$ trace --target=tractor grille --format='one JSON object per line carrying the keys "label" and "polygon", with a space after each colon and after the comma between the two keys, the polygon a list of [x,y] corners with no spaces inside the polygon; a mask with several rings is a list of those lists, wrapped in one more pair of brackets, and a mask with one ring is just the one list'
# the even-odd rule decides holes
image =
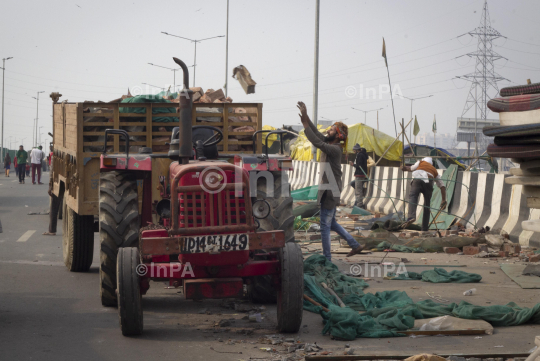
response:
{"label": "tractor grille", "polygon": [[246,224],[245,200],[243,196],[236,198],[234,190],[227,190],[214,194],[203,192],[179,193],[179,217],[180,221],[179,224],[180,228],[189,228],[215,226],[240,225]]}

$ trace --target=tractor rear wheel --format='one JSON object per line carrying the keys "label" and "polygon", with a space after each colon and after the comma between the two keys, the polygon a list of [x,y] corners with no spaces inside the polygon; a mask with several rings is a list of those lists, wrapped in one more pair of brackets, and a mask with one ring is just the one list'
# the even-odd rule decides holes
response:
{"label": "tractor rear wheel", "polygon": [[87,272],[92,264],[94,248],[93,215],[79,215],[67,205],[64,197],[63,210],[63,259],[65,264],[69,271],[74,272]]}
{"label": "tractor rear wheel", "polygon": [[302,323],[303,307],[303,295],[304,291],[303,272],[303,261],[301,249],[296,243],[287,243],[280,251],[281,277],[281,288],[278,293],[277,308],[278,332],[293,333],[297,333]]}
{"label": "tractor rear wheel", "polygon": [[[270,204],[270,214],[266,218],[259,220],[260,224],[260,231],[284,230],[285,234],[285,243],[294,242],[294,228],[293,201],[290,190],[290,186],[287,173],[276,172],[272,172],[273,178],[273,184],[267,184],[265,176],[257,178],[257,199],[264,199]],[[269,188],[273,189],[273,197],[269,197]]]}
{"label": "tractor rear wheel", "polygon": [[119,248],[130,247],[137,247],[139,238],[139,218],[138,197],[136,180],[133,174],[129,172],[112,171],[100,174],[100,183],[99,214],[100,254],[100,294],[102,305],[113,307],[117,305],[116,286],[117,286],[116,271],[117,256]]}
{"label": "tractor rear wheel", "polygon": [[137,248],[133,247],[129,247],[119,249],[118,253],[116,273],[117,280],[119,321],[123,336],[133,336],[142,334],[143,328],[142,296],[140,290],[140,281],[137,268],[139,265],[139,252]]}
{"label": "tractor rear wheel", "polygon": [[[270,214],[266,218],[259,220],[260,225],[259,230],[264,231],[283,230],[285,234],[285,243],[294,242],[294,217],[292,211],[293,200],[290,194],[290,185],[288,181],[288,177],[287,173],[273,172],[273,184],[266,184],[266,178],[262,177],[257,179],[257,198],[252,199],[253,204],[258,199],[264,199],[270,204]],[[250,289],[251,301],[258,303],[276,303],[277,297],[277,291],[273,284],[273,277],[268,275],[263,276],[257,276],[252,279],[252,284]],[[269,187],[273,187],[273,197],[269,197],[270,192],[268,190]]]}

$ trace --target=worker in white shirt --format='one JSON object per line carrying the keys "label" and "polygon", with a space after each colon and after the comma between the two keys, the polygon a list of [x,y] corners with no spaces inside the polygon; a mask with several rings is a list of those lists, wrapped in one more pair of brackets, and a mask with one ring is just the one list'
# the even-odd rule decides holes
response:
{"label": "worker in white shirt", "polygon": [[37,147],[39,148],[33,148],[30,154],[31,165],[32,177],[32,183],[36,185],[35,179],[35,175],[37,169],[38,177],[38,184],[43,184],[41,181],[41,175],[42,161],[44,157],[44,154],[42,150],[42,146]]}
{"label": "worker in white shirt", "polygon": [[409,196],[409,202],[408,217],[406,222],[403,226],[403,228],[416,220],[416,211],[420,192],[424,197],[424,209],[422,223],[422,231],[428,231],[431,212],[430,205],[434,181],[440,189],[442,197],[441,208],[446,207],[446,188],[441,178],[436,169],[433,165],[433,161],[431,157],[427,157],[417,162],[412,166],[403,166],[401,170],[411,172],[413,179],[411,183],[411,188]]}

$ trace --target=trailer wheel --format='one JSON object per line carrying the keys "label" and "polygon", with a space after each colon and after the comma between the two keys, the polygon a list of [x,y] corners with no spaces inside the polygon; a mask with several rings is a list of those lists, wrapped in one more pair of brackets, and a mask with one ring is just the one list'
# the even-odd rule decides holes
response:
{"label": "trailer wheel", "polygon": [[84,216],[79,215],[67,205],[64,197],[63,212],[63,259],[65,264],[69,271],[74,272],[87,272],[92,264],[94,247],[93,216],[84,215]]}
{"label": "trailer wheel", "polygon": [[[290,186],[287,173],[272,172],[274,183],[267,186],[265,177],[259,177],[257,180],[257,199],[264,199],[270,204],[271,210],[269,216],[263,219],[259,220],[261,231],[283,230],[285,233],[285,243],[294,242],[294,229],[293,200],[290,191]],[[273,187],[274,192],[273,197],[268,197],[268,187]],[[256,199],[254,198],[252,199],[253,203]]]}
{"label": "trailer wheel", "polygon": [[294,333],[298,332],[302,322],[303,308],[303,292],[304,287],[303,276],[303,260],[300,247],[295,243],[285,243],[285,247],[280,250],[281,276],[281,288],[278,294],[277,308],[278,332]]}
{"label": "trailer wheel", "polygon": [[132,173],[113,171],[101,174],[100,179],[99,220],[100,248],[100,294],[102,306],[117,306],[116,287],[117,283],[116,274],[116,266],[118,249],[126,247],[137,247],[139,236],[139,219],[138,198],[136,181]]}
{"label": "trailer wheel", "polygon": [[143,328],[142,295],[141,297],[139,276],[137,272],[137,268],[139,264],[139,253],[137,248],[133,247],[119,248],[117,262],[116,275],[118,284],[117,288],[118,294],[118,308],[120,327],[124,336],[133,336],[142,334]]}
{"label": "trailer wheel", "polygon": [[60,193],[59,195],[60,199],[61,197],[60,202],[63,205],[59,208],[58,215],[58,219],[61,220],[63,219],[64,207],[65,202],[65,198],[63,194],[64,193]]}

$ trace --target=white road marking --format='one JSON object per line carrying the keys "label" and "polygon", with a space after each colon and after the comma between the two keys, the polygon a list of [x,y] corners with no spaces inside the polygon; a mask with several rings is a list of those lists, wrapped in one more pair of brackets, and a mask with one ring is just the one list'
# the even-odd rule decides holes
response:
{"label": "white road marking", "polygon": [[37,231],[35,230],[30,230],[26,232],[15,242],[25,242]]}

